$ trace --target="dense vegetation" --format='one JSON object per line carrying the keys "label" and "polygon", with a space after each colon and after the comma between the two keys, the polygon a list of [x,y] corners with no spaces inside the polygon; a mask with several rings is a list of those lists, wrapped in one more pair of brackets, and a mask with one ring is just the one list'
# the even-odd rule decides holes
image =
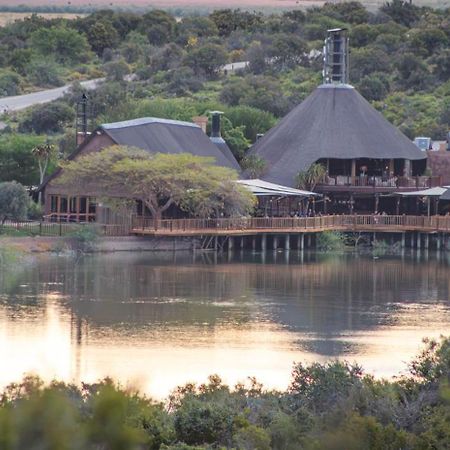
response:
{"label": "dense vegetation", "polygon": [[408,374],[393,381],[377,380],[363,372],[359,366],[336,362],[309,365],[295,364],[290,385],[286,392],[267,391],[254,379],[230,389],[215,375],[205,385],[188,384],[175,390],[165,404],[155,402],[131,389],[124,389],[107,379],[97,384],[77,386],[56,381],[46,386],[38,378],[26,377],[22,382],[9,385],[0,397],[0,448],[7,450],[38,448],[65,450],[90,449],[170,449],[185,450],[223,448],[233,449],[284,450],[292,449],[367,450],[447,449],[450,440],[450,339],[442,339],[440,343],[429,341],[423,353],[410,364]]}
{"label": "dense vegetation", "polygon": [[[152,10],[143,14],[103,10],[74,20],[41,18],[36,15],[0,28],[0,92],[4,95],[13,95],[39,88],[58,86],[66,82],[105,75],[107,80],[90,96],[93,124],[145,116],[167,117],[186,120],[214,109],[224,110],[223,134],[236,157],[251,166],[244,153],[259,133],[265,133],[277,120],[305,98],[321,81],[323,39],[327,28],[344,27],[349,29],[351,44],[351,81],[369,101],[411,138],[418,134],[444,140],[450,121],[450,9],[442,10],[416,6],[401,0],[393,0],[374,12],[369,12],[358,2],[349,2],[267,15],[261,13],[235,10],[218,10],[204,16],[186,16],[178,20],[166,11]],[[40,145],[47,138],[59,146],[61,157],[75,148],[74,130],[75,106],[83,90],[76,83],[71,94],[51,104],[37,106],[19,114],[7,114],[8,126],[0,139],[0,179],[6,181],[19,176],[25,185],[37,184],[40,178],[36,163],[22,164],[33,147]],[[224,73],[223,64],[248,60],[248,68]],[[15,175],[6,168],[17,165],[25,168],[26,175]],[[54,170],[54,161],[48,165],[47,172]],[[31,142],[25,150],[24,143],[27,139]]]}

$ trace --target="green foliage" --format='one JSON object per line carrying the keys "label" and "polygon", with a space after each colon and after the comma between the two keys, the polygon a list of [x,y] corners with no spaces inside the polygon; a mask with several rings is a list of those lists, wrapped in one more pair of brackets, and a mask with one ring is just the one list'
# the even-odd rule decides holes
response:
{"label": "green foliage", "polygon": [[140,27],[140,31],[146,34],[151,45],[159,46],[168,42],[174,37],[176,22],[175,18],[168,13],[162,10],[153,10],[143,15]]}
{"label": "green foliage", "polygon": [[95,249],[97,241],[99,237],[99,231],[96,225],[83,224],[78,227],[70,236],[73,242],[73,246],[75,250],[82,252],[91,252]]}
{"label": "green foliage", "polygon": [[155,218],[160,218],[169,207],[176,205],[193,215],[204,217],[212,216],[246,214],[253,208],[254,198],[248,191],[236,183],[237,173],[233,170],[215,165],[212,158],[198,157],[187,153],[181,154],[158,154],[152,155],[142,150],[113,146],[99,152],[86,155],[65,164],[61,182],[70,184],[73,192],[84,191],[87,185],[95,191],[97,196],[107,196],[111,191],[119,193],[121,197],[141,200]]}
{"label": "green foliage", "polygon": [[38,163],[32,152],[33,148],[44,143],[44,137],[31,135],[23,135],[14,133],[0,137],[0,180],[5,181],[16,181],[26,186],[38,185],[40,177]]}
{"label": "green foliage", "polygon": [[[206,384],[189,384],[177,388],[163,406],[132,390],[124,390],[107,378],[95,384],[84,384],[80,387],[55,381],[46,386],[38,377],[29,376],[6,387],[0,395],[0,447],[6,450],[17,450],[30,448],[84,450],[99,449],[200,450],[224,448],[248,450],[295,450],[300,449],[361,450],[447,449],[450,436],[450,402],[448,392],[450,369],[450,340],[442,337],[439,342],[427,341],[425,350],[411,365],[411,372],[403,377],[378,381],[364,374],[359,367],[343,362],[315,363],[310,365],[296,364],[293,369],[290,387],[286,392],[266,391],[254,378],[231,389],[217,376],[211,376]],[[0,280],[5,281],[3,269]]]}
{"label": "green foliage", "polygon": [[28,79],[34,84],[38,86],[43,88],[48,87],[58,87],[63,85],[64,83],[63,79],[61,75],[61,68],[51,61],[46,61],[42,59],[38,59],[31,62],[27,69]]}
{"label": "green foliage", "polygon": [[122,59],[117,60],[109,62],[104,65],[104,70],[106,73],[108,79],[112,81],[119,82],[123,82],[124,77],[130,73],[130,68],[126,61]]}
{"label": "green foliage", "polygon": [[30,201],[28,206],[27,217],[30,220],[42,220],[43,214],[43,209],[41,205],[31,200]]}
{"label": "green foliage", "polygon": [[241,166],[243,170],[248,176],[248,177],[253,179],[261,177],[264,173],[266,169],[267,164],[265,160],[255,155],[248,155],[241,160]]}
{"label": "green foliage", "polygon": [[0,70],[0,96],[14,96],[20,94],[22,81],[20,76],[16,73],[8,70]]}
{"label": "green foliage", "polygon": [[299,172],[296,177],[296,188],[301,189],[309,190],[313,191],[316,185],[324,180],[324,178],[326,175],[326,168],[322,164],[318,163],[314,163],[305,171]]}
{"label": "green foliage", "polygon": [[275,125],[276,121],[275,117],[271,113],[247,106],[238,106],[234,107],[226,108],[226,117],[230,120],[234,127],[244,126],[244,135],[251,143],[255,142],[258,134],[263,134]]}
{"label": "green foliage", "polygon": [[85,36],[72,29],[65,26],[54,26],[49,28],[41,28],[31,34],[29,39],[29,43],[41,57],[53,57],[58,63],[67,64],[75,64],[79,62],[86,61],[88,57],[89,45]]}
{"label": "green foliage", "polygon": [[75,114],[74,110],[64,103],[62,102],[53,102],[49,104],[39,105],[32,108],[30,112],[29,110],[19,125],[19,131],[24,132],[41,134],[44,133],[54,133],[61,132],[65,125],[72,122]]}
{"label": "green foliage", "polygon": [[203,75],[210,79],[214,79],[217,75],[221,67],[226,64],[228,57],[226,50],[219,44],[208,43],[202,46],[191,49],[186,56],[185,64],[189,67],[191,67],[197,75]]}
{"label": "green foliage", "polygon": [[317,239],[316,244],[318,249],[322,251],[335,251],[342,250],[345,246],[345,237],[342,233],[330,231],[325,231],[317,235]]}
{"label": "green foliage", "polygon": [[26,218],[29,202],[29,197],[25,188],[20,184],[14,181],[9,182],[4,182],[0,183],[0,222],[2,226],[7,219],[16,220],[20,220]]}

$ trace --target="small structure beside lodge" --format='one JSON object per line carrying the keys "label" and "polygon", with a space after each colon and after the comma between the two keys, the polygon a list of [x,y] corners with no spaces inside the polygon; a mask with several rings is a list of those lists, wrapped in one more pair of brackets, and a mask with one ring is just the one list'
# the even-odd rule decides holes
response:
{"label": "small structure beside lodge", "polygon": [[415,191],[440,185],[440,177],[425,176],[427,154],[423,152],[377,111],[348,82],[348,38],[345,29],[329,30],[325,42],[324,83],[253,145],[250,153],[266,161],[266,171],[260,178],[270,182],[295,187],[297,173],[307,171],[315,162],[323,165],[326,170],[323,179],[319,180],[313,190],[324,195],[324,200],[317,209],[324,213],[370,213],[385,212],[391,214],[408,213],[399,209],[400,205],[397,197],[391,194],[400,191]]}

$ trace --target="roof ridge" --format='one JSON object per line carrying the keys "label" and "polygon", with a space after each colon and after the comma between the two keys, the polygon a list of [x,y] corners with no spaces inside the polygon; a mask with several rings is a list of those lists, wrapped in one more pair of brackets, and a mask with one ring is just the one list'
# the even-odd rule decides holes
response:
{"label": "roof ridge", "polygon": [[200,128],[197,124],[190,122],[168,119],[152,117],[143,117],[129,120],[110,123],[100,125],[100,127],[106,130],[113,129],[126,128],[130,127],[146,125],[155,124],[161,124],[183,126],[187,126],[195,128]]}

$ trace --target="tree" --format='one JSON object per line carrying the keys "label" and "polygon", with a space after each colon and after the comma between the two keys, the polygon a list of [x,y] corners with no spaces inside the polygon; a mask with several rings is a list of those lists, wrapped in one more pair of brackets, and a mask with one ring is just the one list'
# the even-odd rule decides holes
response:
{"label": "tree", "polygon": [[21,86],[21,77],[17,73],[7,70],[0,70],[0,96],[12,96],[20,94]]}
{"label": "tree", "polygon": [[226,64],[228,57],[227,53],[223,46],[216,44],[209,43],[189,51],[184,63],[193,69],[196,74],[200,75],[204,75],[210,79],[215,78],[221,67]]}
{"label": "tree", "polygon": [[420,8],[414,5],[410,1],[404,0],[392,0],[391,2],[387,2],[379,9],[382,13],[386,14],[392,18],[392,20],[398,23],[409,27],[420,19]]}
{"label": "tree", "polygon": [[124,82],[124,77],[130,73],[130,67],[123,58],[118,60],[112,61],[104,65],[104,68],[107,75],[107,79],[113,81],[120,82]]}
{"label": "tree", "polygon": [[176,21],[174,17],[165,11],[159,10],[153,10],[143,15],[139,30],[147,35],[150,44],[160,46],[169,42],[173,39],[176,25]]}
{"label": "tree", "polygon": [[326,175],[326,168],[322,164],[318,163],[313,163],[306,171],[302,171],[297,174],[296,179],[296,187],[299,189],[305,189],[313,191],[316,185],[322,181]]}
{"label": "tree", "polygon": [[301,62],[307,49],[305,42],[297,36],[293,34],[280,34],[275,37],[271,49],[271,55],[274,59],[273,62],[280,70],[294,67]]}
{"label": "tree", "polygon": [[62,86],[64,82],[60,74],[60,67],[52,61],[39,60],[32,61],[27,70],[28,78],[31,82],[38,86],[43,87],[55,87]]}
{"label": "tree", "polygon": [[88,41],[91,46],[92,50],[99,56],[103,55],[104,50],[108,48],[113,48],[117,45],[118,39],[118,33],[109,21],[104,20],[102,21],[98,21],[93,24],[87,29],[86,33]]}
{"label": "tree", "polygon": [[241,166],[243,170],[249,178],[253,179],[261,177],[264,173],[266,169],[267,164],[265,160],[255,155],[246,155],[241,162]]}
{"label": "tree", "polygon": [[[54,145],[47,143],[37,146],[32,149],[32,153],[38,161],[40,177],[39,181],[39,185],[42,185],[50,161],[55,153],[55,149]],[[39,203],[41,203],[41,198],[43,192],[39,191]]]}
{"label": "tree", "polygon": [[218,30],[216,24],[210,19],[206,17],[202,17],[187,17],[183,18],[181,22],[177,26],[177,35],[178,33],[177,41],[181,44],[186,45],[191,37],[206,38],[218,35]]}
{"label": "tree", "polygon": [[79,33],[75,30],[64,26],[55,26],[48,28],[41,28],[31,34],[29,42],[32,48],[38,52],[42,56],[49,57],[53,57],[57,62],[65,64],[73,64],[87,59],[87,53],[89,50],[89,45],[85,35]]}
{"label": "tree", "polygon": [[263,134],[276,124],[276,120],[273,114],[253,107],[240,105],[240,106],[233,107],[226,109],[226,115],[233,125],[235,127],[244,126],[244,135],[251,143],[255,142],[258,134]]}
{"label": "tree", "polygon": [[25,188],[21,184],[14,181],[9,182],[4,182],[0,183],[0,219],[2,226],[7,219],[14,220],[20,220],[26,218],[29,200],[28,194]]}
{"label": "tree", "polygon": [[385,52],[380,49],[368,47],[354,50],[351,55],[350,66],[350,78],[352,82],[357,82],[362,78],[375,72],[382,72],[389,73],[391,66],[391,59]]}
{"label": "tree", "polygon": [[38,134],[45,133],[56,133],[62,131],[65,124],[71,122],[74,118],[75,113],[73,108],[60,101],[56,101],[51,103],[37,106],[27,113],[19,126],[19,132],[34,132]]}
{"label": "tree", "polygon": [[212,158],[198,157],[187,153],[181,154],[151,154],[142,150],[117,146],[113,146],[99,152],[86,155],[63,165],[63,175],[59,182],[69,185],[73,192],[85,192],[87,188],[95,191],[98,196],[121,197],[139,200],[148,208],[154,218],[160,219],[165,211],[173,205],[177,206],[193,215],[200,216],[246,214],[253,206],[253,196],[235,182],[238,173],[230,169],[214,165]]}
{"label": "tree", "polygon": [[361,94],[369,101],[377,101],[381,100],[386,97],[389,91],[389,84],[384,80],[380,77],[375,74],[366,76],[362,79],[358,85],[358,89]]}
{"label": "tree", "polygon": [[0,137],[0,180],[5,181],[16,181],[26,186],[30,186],[37,185],[39,181],[39,169],[37,160],[32,153],[32,149],[37,146],[44,144],[44,137],[29,135],[15,134],[11,134]]}

